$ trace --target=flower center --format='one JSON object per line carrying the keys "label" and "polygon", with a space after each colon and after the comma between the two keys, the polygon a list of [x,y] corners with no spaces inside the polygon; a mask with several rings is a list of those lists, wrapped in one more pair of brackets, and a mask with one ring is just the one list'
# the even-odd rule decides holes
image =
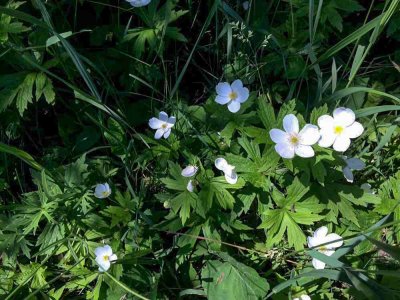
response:
{"label": "flower center", "polygon": [[166,129],[168,125],[165,123],[160,126],[164,129]]}
{"label": "flower center", "polygon": [[290,144],[295,145],[297,145],[299,142],[299,137],[297,135],[293,134],[289,137],[289,140]]}
{"label": "flower center", "polygon": [[327,250],[329,249],[325,246],[321,246],[317,249],[321,252],[323,252]]}
{"label": "flower center", "polygon": [[231,92],[229,95],[229,97],[231,100],[235,100],[238,96],[236,92]]}
{"label": "flower center", "polygon": [[103,258],[104,261],[109,261],[109,256],[108,255],[104,255]]}
{"label": "flower center", "polygon": [[334,133],[338,135],[342,134],[344,130],[345,129],[341,126],[335,126],[334,129]]}
{"label": "flower center", "polygon": [[103,191],[102,194],[104,196],[108,196],[108,191]]}

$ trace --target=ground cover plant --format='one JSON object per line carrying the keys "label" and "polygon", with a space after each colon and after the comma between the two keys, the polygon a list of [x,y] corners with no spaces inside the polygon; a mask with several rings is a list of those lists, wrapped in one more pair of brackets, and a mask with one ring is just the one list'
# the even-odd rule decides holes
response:
{"label": "ground cover plant", "polygon": [[23,1],[3,0],[0,9],[0,299],[400,299],[400,293],[400,147],[400,79],[400,9],[398,0],[252,0],[248,1],[136,0],[41,0]]}

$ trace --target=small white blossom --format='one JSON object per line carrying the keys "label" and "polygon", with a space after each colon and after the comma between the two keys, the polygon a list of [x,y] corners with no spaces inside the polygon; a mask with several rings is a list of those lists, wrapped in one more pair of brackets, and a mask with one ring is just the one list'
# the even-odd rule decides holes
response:
{"label": "small white blossom", "polygon": [[128,2],[134,7],[140,7],[148,5],[151,1],[152,0],[125,0]]}
{"label": "small white blossom", "polygon": [[198,167],[191,165],[188,166],[182,170],[181,175],[184,177],[191,177],[195,176],[196,172],[197,174],[198,168]]}
{"label": "small white blossom", "polygon": [[[321,253],[326,254],[324,255],[331,256],[335,251],[335,249],[341,247],[343,243],[342,237],[337,234],[333,233],[328,234],[328,228],[324,226],[317,229],[314,233],[312,237],[307,238],[309,248],[313,248]],[[326,264],[323,262],[313,257],[312,263],[315,269],[324,269]]]}
{"label": "small white blossom", "polygon": [[352,183],[354,180],[354,176],[352,170],[361,170],[365,168],[365,163],[361,160],[357,158],[348,158],[345,156],[343,156],[343,158],[346,164],[342,169],[344,176],[348,182]]}
{"label": "small white blossom", "polygon": [[111,193],[112,192],[110,187],[108,183],[103,183],[105,184],[97,184],[95,188],[95,192],[94,193],[95,197],[101,199],[109,197]]}
{"label": "small white blossom", "polygon": [[230,184],[234,184],[237,182],[238,178],[238,176],[235,170],[235,166],[230,165],[224,158],[218,158],[215,160],[215,164],[216,168],[224,172],[225,177],[226,181]]}
{"label": "small white blossom", "polygon": [[359,187],[364,190],[365,193],[374,194],[375,194],[375,191],[373,191],[370,184],[368,183],[364,183]]}
{"label": "small white blossom", "polygon": [[95,260],[99,266],[99,270],[100,272],[104,272],[108,270],[110,268],[111,262],[117,260],[117,255],[113,253],[112,248],[108,245],[104,245],[106,246],[96,248],[95,251],[96,258]]}
{"label": "small white blossom", "polygon": [[244,1],[242,4],[243,9],[247,11],[249,8],[249,4],[250,6],[249,1]]}
{"label": "small white blossom", "polygon": [[235,113],[239,111],[242,103],[248,100],[249,94],[249,90],[245,87],[243,87],[242,81],[238,79],[234,81],[231,85],[227,82],[219,83],[216,87],[217,96],[215,100],[217,103],[223,105],[228,104],[228,109],[230,112]]}
{"label": "small white blossom", "polygon": [[311,146],[316,143],[317,143],[320,137],[320,134],[317,126],[309,124],[306,124],[303,129],[299,132],[299,122],[296,116],[292,114],[286,115],[283,120],[283,127],[285,131],[278,129],[272,129],[269,133],[272,141],[276,143],[275,150],[281,157],[289,159],[293,158],[295,154],[299,156],[304,158],[313,157],[315,153]]}
{"label": "small white blossom", "polygon": [[194,186],[192,180],[189,180],[188,185],[187,183],[187,187],[186,187],[189,192],[193,192],[194,190]]}
{"label": "small white blossom", "polygon": [[171,132],[171,129],[174,125],[176,121],[176,118],[172,116],[170,118],[165,112],[161,111],[159,114],[159,118],[152,117],[149,121],[149,125],[151,128],[156,130],[154,138],[159,140],[162,136],[166,139],[168,138]]}
{"label": "small white blossom", "polygon": [[293,300],[311,300],[311,297],[305,294],[304,294],[299,297],[293,298]]}
{"label": "small white blossom", "polygon": [[355,113],[350,109],[341,107],[334,110],[333,117],[328,115],[324,115],[318,118],[318,124],[321,129],[320,131],[321,137],[319,144],[322,147],[329,147],[333,145],[333,149],[337,151],[342,152],[346,151],[349,147],[351,142],[350,140],[358,137],[363,133],[364,129],[360,123],[355,121]]}

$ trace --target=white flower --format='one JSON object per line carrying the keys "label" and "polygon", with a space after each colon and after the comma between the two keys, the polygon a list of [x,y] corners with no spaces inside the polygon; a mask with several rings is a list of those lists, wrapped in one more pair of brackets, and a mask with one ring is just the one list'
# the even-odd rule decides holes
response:
{"label": "white flower", "polygon": [[95,192],[94,193],[95,197],[100,199],[107,198],[111,193],[111,189],[108,183],[103,183],[105,184],[97,184],[95,188]]}
{"label": "white flower", "polygon": [[243,9],[247,11],[249,8],[249,1],[244,1],[242,4]]}
{"label": "white flower", "polygon": [[103,272],[107,271],[110,267],[111,262],[117,260],[117,255],[113,253],[112,248],[108,245],[103,246],[105,247],[99,247],[95,249],[96,261],[99,266],[99,267],[98,271]]}
{"label": "white flower", "polygon": [[272,129],[269,133],[272,141],[276,143],[275,150],[281,157],[290,159],[297,155],[304,158],[313,157],[315,153],[311,145],[317,143],[320,137],[320,134],[317,126],[309,124],[306,124],[303,129],[299,133],[299,122],[296,116],[292,114],[284,116],[283,123],[283,127],[285,131],[278,129]]}
{"label": "white flower", "polygon": [[128,2],[134,7],[140,7],[148,5],[151,1],[152,0],[125,0]]}
{"label": "white flower", "polygon": [[188,184],[187,185],[187,189],[189,192],[193,192],[194,190],[194,186],[192,180],[189,180]]}
{"label": "white flower", "polygon": [[[330,257],[335,251],[335,249],[341,247],[343,243],[342,237],[337,234],[333,233],[328,234],[328,228],[324,226],[317,229],[314,233],[312,237],[308,237],[308,247],[313,248],[318,251]],[[324,269],[326,264],[318,259],[313,258],[312,263],[315,269]]]}
{"label": "white flower", "polygon": [[170,118],[165,112],[161,111],[159,114],[159,118],[152,117],[149,121],[149,125],[152,129],[156,129],[156,132],[154,138],[156,139],[160,139],[163,135],[166,140],[168,138],[171,132],[171,129],[174,125],[176,121],[176,118],[172,116]]}
{"label": "white flower", "polygon": [[365,183],[361,185],[360,188],[364,190],[365,193],[374,194],[375,194],[375,191],[373,191],[370,184],[369,183]]}
{"label": "white flower", "polygon": [[361,160],[357,158],[348,158],[345,156],[343,156],[343,158],[346,164],[346,166],[342,169],[344,176],[348,182],[352,183],[354,180],[354,176],[352,170],[361,170],[365,168],[365,163]]}
{"label": "white flower", "polygon": [[192,177],[197,173],[198,169],[198,167],[191,165],[188,166],[182,170],[181,175],[184,177]]}
{"label": "white flower", "polygon": [[318,118],[318,124],[320,128],[321,138],[318,144],[322,147],[329,147],[333,145],[333,149],[337,151],[344,152],[349,148],[350,144],[350,140],[359,137],[363,133],[364,129],[362,125],[358,122],[355,122],[355,113],[350,109],[341,107],[334,110],[333,117],[328,115],[324,115]]}
{"label": "white flower", "polygon": [[249,94],[249,90],[245,87],[243,87],[242,81],[238,79],[234,81],[231,85],[227,82],[219,83],[216,87],[217,96],[215,100],[218,103],[222,105],[228,104],[228,110],[233,113],[239,112],[241,104],[248,100]]}
{"label": "white flower", "polygon": [[235,167],[229,164],[228,163],[224,158],[218,158],[215,160],[215,164],[216,168],[224,172],[225,177],[226,181],[230,184],[234,184],[237,182],[238,178],[238,176],[235,170]]}
{"label": "white flower", "polygon": [[292,299],[295,300],[311,300],[311,297],[305,294],[301,295],[300,297],[294,298]]}

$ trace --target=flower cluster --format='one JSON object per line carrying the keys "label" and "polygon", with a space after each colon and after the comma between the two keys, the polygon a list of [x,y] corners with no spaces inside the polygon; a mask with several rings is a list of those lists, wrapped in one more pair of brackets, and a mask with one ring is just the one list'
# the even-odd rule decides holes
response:
{"label": "flower cluster", "polygon": [[[332,147],[337,151],[344,152],[349,148],[351,140],[358,137],[363,133],[364,129],[360,123],[355,121],[355,115],[353,111],[347,108],[338,108],[333,111],[333,116],[325,115],[318,118],[318,125],[307,124],[300,130],[299,119],[293,114],[286,115],[283,119],[283,130],[275,128],[269,131],[270,139],[275,143],[275,150],[282,158],[289,159],[296,157],[309,158],[316,155],[313,146],[317,144],[321,147]],[[232,113],[238,112],[242,104],[249,99],[249,89],[244,87],[241,80],[236,80],[231,84],[223,81],[217,85],[215,102],[221,105],[227,105],[227,109]],[[312,237],[308,237],[308,247],[329,256],[333,254],[336,248],[343,246],[343,240],[338,234],[332,233],[328,234],[328,228],[324,226],[316,230]],[[156,130],[154,139],[168,138],[176,122],[176,118],[161,111],[158,118],[154,117],[149,120],[150,128]],[[111,262],[117,259],[109,245],[95,249],[96,261],[99,266],[99,271],[108,271]],[[225,158],[219,157],[215,160],[215,167],[223,172],[226,182],[230,184],[237,184],[238,178],[235,166],[229,164]],[[357,158],[349,158],[342,156],[344,162],[343,171],[344,176],[348,182],[353,182],[354,178],[352,171],[365,168],[365,163]],[[195,179],[199,169],[196,165],[188,165],[181,172],[181,176],[188,178],[186,189],[190,192],[194,192],[197,181]],[[94,195],[98,198],[107,198],[112,192],[107,182],[96,186]],[[314,258],[311,264],[317,269],[325,269],[325,263]],[[309,295],[301,295],[298,299],[305,300],[310,299]],[[364,184],[362,188],[371,193],[370,187]],[[169,208],[166,201],[164,207]]]}
{"label": "flower cluster", "polygon": [[304,158],[312,157],[316,154],[311,146],[317,144],[321,147],[329,147],[333,146],[333,149],[340,152],[344,152],[350,147],[351,139],[357,138],[363,133],[364,129],[360,123],[355,121],[355,113],[350,109],[341,107],[334,110],[333,117],[328,115],[324,115],[318,118],[318,123],[319,129],[316,125],[306,124],[303,129],[299,131],[299,122],[296,116],[292,114],[285,116],[283,120],[283,125],[284,131],[279,129],[273,129],[269,132],[272,141],[276,143],[275,150],[282,158],[290,159],[297,155]]}

